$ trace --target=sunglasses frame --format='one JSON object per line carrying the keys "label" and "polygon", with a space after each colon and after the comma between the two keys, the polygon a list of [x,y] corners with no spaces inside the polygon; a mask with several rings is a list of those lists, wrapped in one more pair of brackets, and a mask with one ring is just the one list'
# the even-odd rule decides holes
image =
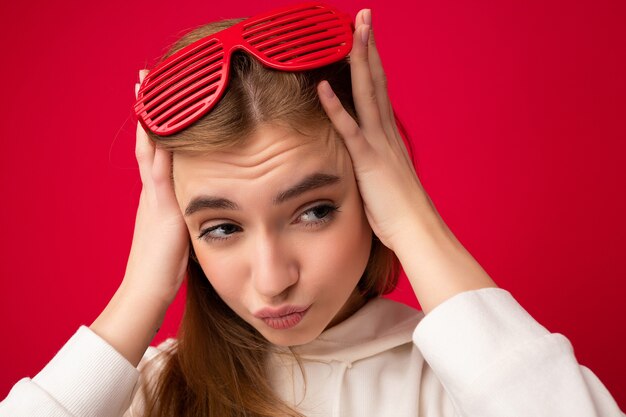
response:
{"label": "sunglasses frame", "polygon": [[[308,2],[279,8],[248,18],[230,27],[201,39],[181,49],[159,64],[146,75],[139,89],[134,107],[135,115],[144,128],[160,136],[167,136],[177,133],[197,121],[217,104],[227,89],[232,55],[235,50],[242,50],[252,55],[268,68],[285,71],[299,71],[317,68],[336,62],[348,55],[352,48],[354,25],[350,16],[327,4],[320,2]],[[285,47],[294,49],[285,51]]]}

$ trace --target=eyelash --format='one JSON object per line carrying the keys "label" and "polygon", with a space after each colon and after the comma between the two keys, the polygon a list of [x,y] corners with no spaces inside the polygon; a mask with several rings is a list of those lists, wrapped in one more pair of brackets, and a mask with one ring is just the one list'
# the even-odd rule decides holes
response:
{"label": "eyelash", "polygon": [[[338,206],[333,204],[325,203],[310,208],[304,211],[300,216],[306,213],[313,212],[317,210],[324,209],[328,210],[327,214],[320,220],[312,222],[305,222],[305,227],[309,228],[319,226],[333,220],[335,213],[340,211]],[[222,228],[225,226],[232,225],[231,223],[223,223],[205,229],[201,231],[197,238],[207,241],[221,241],[228,240],[230,237],[213,237],[208,235],[211,231]]]}

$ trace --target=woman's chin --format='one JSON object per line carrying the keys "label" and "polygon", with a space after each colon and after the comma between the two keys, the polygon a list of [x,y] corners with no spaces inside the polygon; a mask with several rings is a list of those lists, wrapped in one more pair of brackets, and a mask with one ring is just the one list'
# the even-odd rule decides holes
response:
{"label": "woman's chin", "polygon": [[311,342],[317,338],[321,333],[321,331],[317,332],[312,329],[300,328],[296,327],[289,329],[275,329],[268,326],[262,329],[257,328],[257,329],[265,339],[274,345],[284,347],[303,345]]}

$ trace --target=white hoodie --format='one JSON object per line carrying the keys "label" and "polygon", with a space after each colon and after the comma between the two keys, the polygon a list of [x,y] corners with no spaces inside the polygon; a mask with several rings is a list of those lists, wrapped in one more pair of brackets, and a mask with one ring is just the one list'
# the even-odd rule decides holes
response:
{"label": "white hoodie", "polygon": [[[272,355],[267,362],[271,384],[281,397],[307,416],[498,417],[560,416],[575,417],[624,417],[610,393],[592,371],[577,363],[570,341],[561,334],[551,333],[537,322],[519,305],[508,291],[500,288],[484,288],[458,294],[439,305],[426,316],[421,312],[397,302],[380,298],[371,300],[350,318],[324,332],[314,342],[294,348],[303,359],[307,383],[305,395],[302,375],[296,362],[287,353]],[[148,375],[143,370],[156,354],[170,346],[175,339],[168,339],[156,347],[149,347],[137,368],[86,326],[81,327],[36,377],[20,379],[0,406],[0,416],[117,417],[139,416],[144,404],[138,390]]]}

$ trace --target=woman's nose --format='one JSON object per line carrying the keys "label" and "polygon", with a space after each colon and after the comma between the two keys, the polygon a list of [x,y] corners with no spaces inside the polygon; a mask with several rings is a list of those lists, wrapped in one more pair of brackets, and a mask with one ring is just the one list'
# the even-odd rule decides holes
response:
{"label": "woman's nose", "polygon": [[288,247],[288,242],[281,241],[279,237],[273,236],[265,235],[256,240],[256,247],[253,253],[252,266],[251,271],[253,284],[257,292],[262,296],[268,299],[275,298],[284,293],[299,280],[299,268],[295,254]]}

